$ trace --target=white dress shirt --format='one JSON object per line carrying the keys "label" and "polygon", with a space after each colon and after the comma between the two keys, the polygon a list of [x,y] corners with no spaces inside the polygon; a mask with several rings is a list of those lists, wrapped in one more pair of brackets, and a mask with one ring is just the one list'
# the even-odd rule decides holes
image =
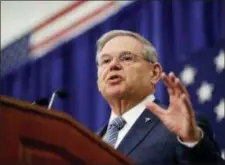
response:
{"label": "white dress shirt", "polygon": [[[128,132],[139,117],[144,111],[146,108],[145,104],[150,101],[154,101],[155,100],[155,96],[154,95],[150,95],[145,98],[145,99],[135,106],[123,114],[122,116],[126,122],[126,123],[123,128],[119,131],[116,143],[114,147],[115,148],[117,148],[125,136]],[[182,144],[186,146],[191,148],[195,146],[199,142],[182,142],[177,136],[178,141]],[[112,110],[108,126],[110,125],[111,121],[117,117],[117,116]],[[203,138],[203,133],[201,130],[202,136]]]}

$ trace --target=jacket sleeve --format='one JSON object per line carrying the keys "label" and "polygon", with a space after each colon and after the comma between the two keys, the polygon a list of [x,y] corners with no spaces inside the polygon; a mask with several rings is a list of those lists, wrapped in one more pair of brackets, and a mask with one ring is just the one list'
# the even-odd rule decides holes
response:
{"label": "jacket sleeve", "polygon": [[202,115],[200,114],[196,114],[196,118],[198,126],[201,128],[204,133],[204,136],[195,147],[191,148],[188,147],[181,144],[177,146],[176,151],[178,164],[207,164],[205,165],[212,164],[225,164],[225,161],[222,159],[219,146],[215,139],[214,139],[212,130],[207,119]]}

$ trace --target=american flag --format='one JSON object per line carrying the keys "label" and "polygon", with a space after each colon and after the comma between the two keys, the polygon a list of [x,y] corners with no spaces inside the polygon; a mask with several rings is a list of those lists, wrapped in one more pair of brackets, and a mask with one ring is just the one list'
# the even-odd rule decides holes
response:
{"label": "american flag", "polygon": [[191,100],[193,104],[194,109],[205,114],[209,121],[215,134],[213,135],[218,142],[221,148],[222,153],[222,157],[225,158],[225,97],[225,66],[224,61],[225,63],[225,39],[224,41],[218,42],[215,46],[208,48],[203,49],[187,57],[191,57],[187,59],[184,62],[175,64],[178,65],[174,68],[185,86],[186,86],[190,94]]}
{"label": "american flag", "polygon": [[37,59],[45,55],[50,51],[60,45],[72,39],[86,31],[104,20],[120,11],[124,7],[132,3],[132,1],[85,1],[72,1],[68,2],[68,6],[59,11],[42,22],[35,27],[28,33],[1,50],[1,77],[24,65]]}
{"label": "american flag", "polygon": [[1,50],[1,77],[2,77],[7,74],[24,65],[28,62],[30,61],[29,52],[30,46],[29,48],[30,33],[28,33],[28,34],[17,40],[13,42],[13,43]]}

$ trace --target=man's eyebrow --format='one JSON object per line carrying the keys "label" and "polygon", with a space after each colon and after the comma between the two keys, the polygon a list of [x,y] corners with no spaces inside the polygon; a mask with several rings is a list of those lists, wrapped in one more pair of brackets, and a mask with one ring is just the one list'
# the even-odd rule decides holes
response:
{"label": "man's eyebrow", "polygon": [[[99,55],[100,58],[106,56],[112,56],[108,53],[104,53]],[[128,53],[132,53],[132,52],[128,50],[124,50],[118,53],[121,53],[119,54]]]}
{"label": "man's eyebrow", "polygon": [[132,53],[132,52],[128,50],[124,50],[119,53]]}
{"label": "man's eyebrow", "polygon": [[99,57],[110,56],[110,54],[106,53],[102,54],[100,54]]}

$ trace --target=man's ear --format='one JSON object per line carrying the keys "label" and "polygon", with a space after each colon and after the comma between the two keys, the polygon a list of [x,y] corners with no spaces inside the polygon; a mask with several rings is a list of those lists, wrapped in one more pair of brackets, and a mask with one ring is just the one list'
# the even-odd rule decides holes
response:
{"label": "man's ear", "polygon": [[97,79],[96,83],[97,81],[97,87],[99,92],[101,92],[100,89],[99,83],[99,79]]}
{"label": "man's ear", "polygon": [[151,68],[151,79],[153,84],[155,84],[159,81],[161,77],[162,69],[161,65],[157,62],[155,63],[150,64],[152,65]]}

